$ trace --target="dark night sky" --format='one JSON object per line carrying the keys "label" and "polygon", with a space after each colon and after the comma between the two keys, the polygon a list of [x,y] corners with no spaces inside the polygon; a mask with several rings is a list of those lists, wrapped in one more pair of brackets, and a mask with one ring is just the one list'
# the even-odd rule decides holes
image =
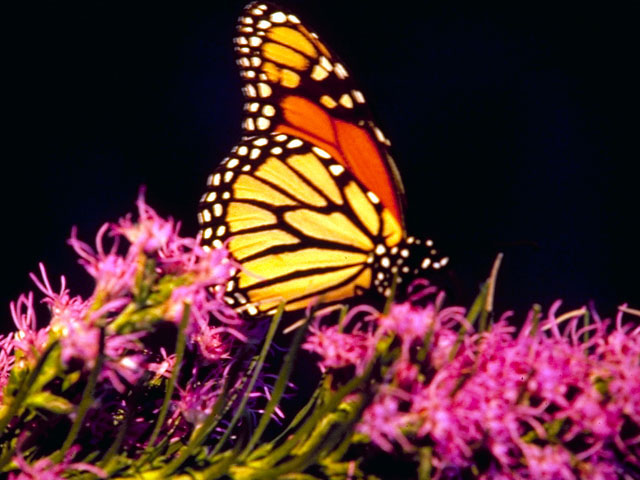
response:
{"label": "dark night sky", "polygon": [[[625,300],[640,308],[640,253],[637,234],[638,180],[633,169],[639,158],[636,137],[637,111],[632,101],[638,82],[631,72],[637,61],[631,26],[632,12],[582,6],[578,9],[535,3],[519,8],[475,3],[425,2],[422,12],[413,10],[418,2],[389,2],[386,7],[374,7],[371,2],[324,1],[285,2],[340,55],[360,83],[380,125],[393,143],[392,151],[408,188],[408,229],[418,235],[432,235],[452,257],[461,301],[468,301],[487,274],[498,250],[506,253],[497,288],[497,310],[514,308],[521,314],[534,301],[546,307],[557,298],[564,298],[568,309],[593,300],[604,316]],[[207,175],[239,138],[242,100],[231,44],[235,22],[244,2],[211,1],[205,4],[163,6],[133,2],[52,2],[19,6],[4,15],[9,24],[3,75],[8,81],[3,165],[4,261],[2,300],[7,325],[9,301],[31,287],[27,274],[43,260],[53,278],[66,273],[73,292],[88,294],[85,275],[65,241],[73,224],[78,226],[81,238],[92,239],[99,226],[132,210],[139,185],[146,184],[148,202],[162,214],[182,219],[185,233],[196,233],[195,208]]]}

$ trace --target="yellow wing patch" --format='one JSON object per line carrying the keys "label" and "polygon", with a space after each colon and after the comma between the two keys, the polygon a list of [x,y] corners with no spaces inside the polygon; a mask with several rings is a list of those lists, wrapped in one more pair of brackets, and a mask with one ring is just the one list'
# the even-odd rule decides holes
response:
{"label": "yellow wing patch", "polygon": [[276,185],[294,196],[301,201],[313,206],[320,207],[326,206],[327,202],[321,195],[316,192],[284,163],[275,157],[269,157],[256,171],[255,175]]}
{"label": "yellow wing patch", "polygon": [[373,243],[370,238],[348,219],[343,213],[337,212],[326,214],[307,209],[298,209],[284,214],[284,218],[287,223],[299,231],[310,237],[339,243],[356,247],[364,251],[369,251],[373,249]]}
{"label": "yellow wing patch", "polygon": [[303,33],[288,27],[280,26],[276,26],[268,29],[266,37],[281,44],[288,45],[310,57],[315,58],[319,55],[318,54],[312,43],[307,39]]}
{"label": "yellow wing patch", "polygon": [[343,201],[341,193],[336,184],[327,170],[313,153],[308,153],[303,155],[292,155],[286,160],[287,164],[293,168],[299,173],[304,176],[306,180],[312,184],[326,195],[327,195],[332,202],[338,205],[342,205]]}
{"label": "yellow wing patch", "polygon": [[261,201],[275,206],[288,205],[295,205],[299,203],[284,195],[278,192],[263,182],[249,175],[241,174],[233,186],[234,197],[238,199],[255,200]]}
{"label": "yellow wing patch", "polygon": [[256,227],[277,224],[277,217],[272,213],[264,209],[245,202],[234,202],[229,203],[227,210],[226,221],[231,232],[236,232]]}
{"label": "yellow wing patch", "polygon": [[277,278],[300,271],[318,268],[343,267],[364,264],[367,258],[367,254],[347,252],[340,250],[313,248],[306,248],[289,252],[267,255],[258,259],[249,261],[243,264],[244,271],[239,274],[238,279],[239,286],[242,288],[251,286],[265,279]]}
{"label": "yellow wing patch", "polygon": [[372,235],[378,235],[380,227],[380,223],[379,216],[375,209],[365,194],[355,182],[352,181],[345,187],[344,191],[347,199],[352,209]]}
{"label": "yellow wing patch", "polygon": [[247,257],[276,246],[296,244],[301,242],[298,238],[280,229],[270,229],[257,232],[233,235],[230,239],[229,244],[229,252],[238,260],[242,260]]}
{"label": "yellow wing patch", "polygon": [[[333,286],[346,281],[351,277],[357,274],[363,268],[360,266],[354,266],[327,273],[316,274],[312,275],[285,281],[269,286],[260,288],[252,289],[248,291],[249,300],[259,305],[260,310],[265,311],[276,306],[283,300],[295,300],[301,297],[307,297],[323,290],[329,289]],[[285,310],[293,310],[302,306],[292,303],[285,306]],[[346,295],[343,297],[333,299],[338,300],[349,297]],[[349,290],[354,291],[355,285]]]}

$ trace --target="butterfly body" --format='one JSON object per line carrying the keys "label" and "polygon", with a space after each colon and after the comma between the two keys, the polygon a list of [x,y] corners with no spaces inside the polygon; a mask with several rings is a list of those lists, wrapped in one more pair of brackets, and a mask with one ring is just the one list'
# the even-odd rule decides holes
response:
{"label": "butterfly body", "polygon": [[[423,242],[407,236],[404,228],[402,183],[388,151],[389,142],[372,121],[362,93],[356,88],[345,67],[330,50],[293,15],[267,3],[255,2],[248,5],[239,20],[235,42],[246,101],[243,139],[208,179],[207,190],[201,199],[199,215],[203,243],[215,247],[225,244],[241,268],[226,287],[225,298],[229,304],[252,315],[270,313],[284,300],[288,311],[304,308],[312,298],[324,302],[337,302],[374,290],[385,296],[389,294],[393,278],[446,264],[447,258],[439,258],[429,241]],[[423,250],[418,257],[415,253],[417,245]]]}

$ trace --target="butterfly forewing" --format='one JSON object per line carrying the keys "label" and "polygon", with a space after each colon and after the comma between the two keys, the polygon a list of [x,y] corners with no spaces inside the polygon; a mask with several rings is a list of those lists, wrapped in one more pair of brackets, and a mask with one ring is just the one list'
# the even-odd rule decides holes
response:
{"label": "butterfly forewing", "polygon": [[336,161],[349,170],[370,190],[374,192],[402,225],[403,219],[404,190],[394,163],[386,148],[391,144],[373,122],[363,94],[357,87],[345,66],[331,50],[294,15],[269,3],[253,2],[246,7],[237,27],[238,34],[234,41],[246,101],[243,128],[246,136],[262,133],[280,132],[306,140],[331,154]]}

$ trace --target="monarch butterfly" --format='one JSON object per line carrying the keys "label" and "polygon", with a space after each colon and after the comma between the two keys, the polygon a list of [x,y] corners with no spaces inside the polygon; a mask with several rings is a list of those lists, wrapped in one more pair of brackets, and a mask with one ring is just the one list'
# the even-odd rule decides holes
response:
{"label": "monarch butterfly", "polygon": [[325,302],[336,302],[373,290],[388,297],[394,276],[399,283],[404,275],[447,265],[448,257],[439,257],[430,240],[422,241],[405,234],[403,209],[404,191],[397,169],[387,150],[390,143],[372,120],[363,95],[335,54],[293,14],[267,2],[253,2],[246,6],[237,26],[237,36],[234,40],[245,100],[242,140],[207,179],[207,189],[201,198],[198,215],[203,244],[208,247],[219,247],[226,243],[232,256],[242,267],[226,287],[225,300],[237,309],[253,315],[272,313],[283,300],[288,311],[304,308],[313,297]]}

